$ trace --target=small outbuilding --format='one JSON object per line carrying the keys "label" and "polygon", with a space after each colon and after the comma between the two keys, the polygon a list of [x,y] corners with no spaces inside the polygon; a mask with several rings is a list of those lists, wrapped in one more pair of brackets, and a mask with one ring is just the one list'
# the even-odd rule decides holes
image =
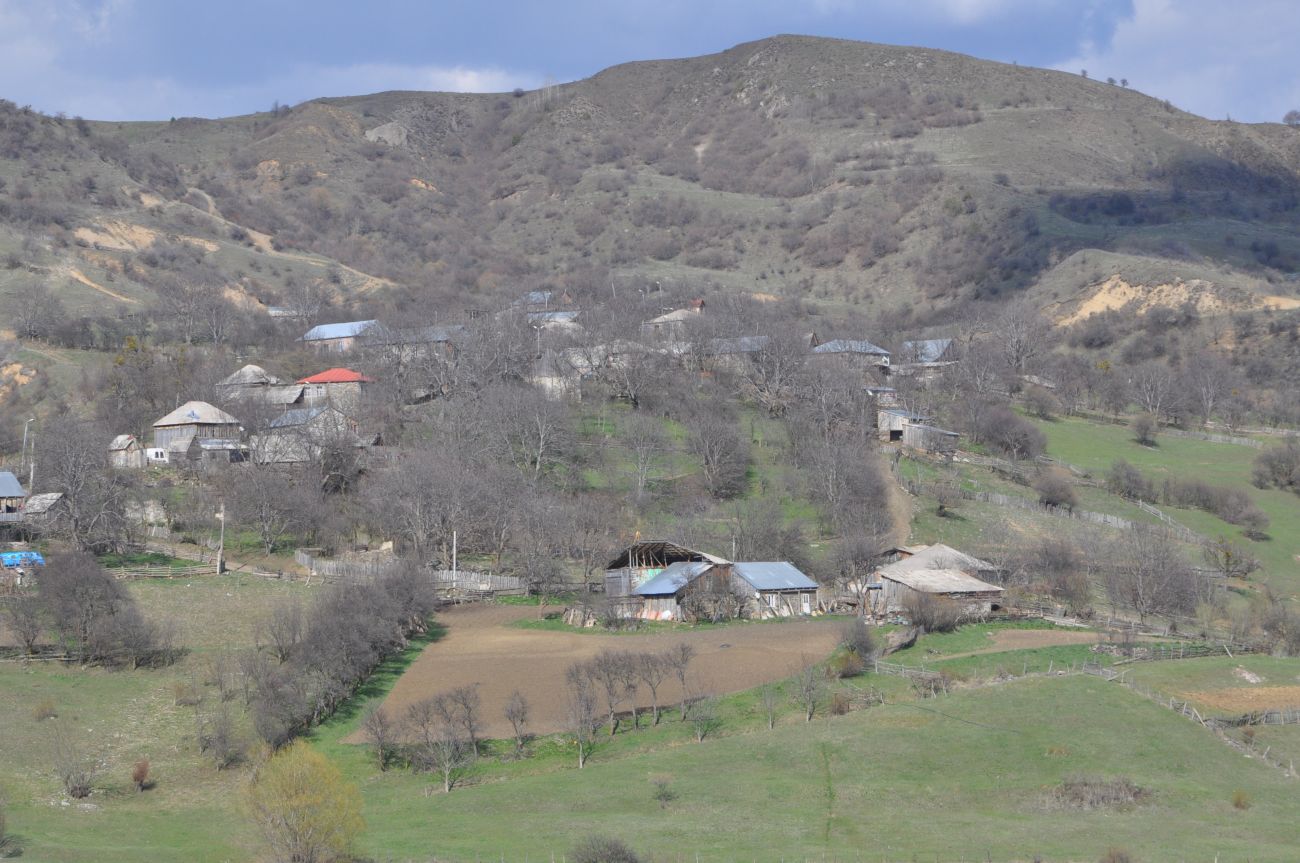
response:
{"label": "small outbuilding", "polygon": [[899,613],[906,610],[908,597],[917,593],[943,597],[955,601],[966,614],[984,614],[997,609],[1002,601],[1004,589],[979,577],[994,578],[1000,572],[994,565],[942,544],[935,544],[915,550],[900,559],[877,570],[874,577],[881,585],[881,602],[886,613]]}
{"label": "small outbuilding", "polygon": [[142,469],[146,466],[147,460],[144,447],[134,435],[130,434],[117,435],[109,444],[109,456],[111,465],[115,468],[124,469]]}
{"label": "small outbuilding", "polygon": [[725,559],[663,540],[638,540],[626,548],[606,565],[604,577],[605,594],[610,597],[623,597],[632,594],[633,590],[659,575],[676,563],[702,562],[713,563],[728,563]]}
{"label": "small outbuilding", "polygon": [[957,432],[951,431],[927,424],[915,422],[909,422],[903,426],[902,442],[905,446],[928,453],[949,455],[957,451],[960,436]]}
{"label": "small outbuilding", "polygon": [[642,604],[628,606],[629,614],[646,620],[673,621],[718,620],[739,617],[770,618],[812,614],[816,607],[817,584],[788,562],[736,562],[684,561],[674,563],[631,592],[631,596],[640,598]]}
{"label": "small outbuilding", "polygon": [[23,512],[27,499],[27,493],[16,476],[10,471],[0,471],[0,523],[16,523],[21,521]]}
{"label": "small outbuilding", "polygon": [[359,339],[370,329],[376,325],[378,321],[368,320],[323,324],[313,327],[298,340],[323,353],[341,353],[349,351],[357,345]]}

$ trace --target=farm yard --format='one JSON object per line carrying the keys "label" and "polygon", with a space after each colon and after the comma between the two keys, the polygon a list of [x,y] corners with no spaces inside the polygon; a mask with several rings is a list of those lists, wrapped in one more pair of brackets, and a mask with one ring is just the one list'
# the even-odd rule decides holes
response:
{"label": "farm yard", "polygon": [[[530,702],[535,733],[548,734],[561,730],[565,707],[565,672],[574,663],[591,659],[604,650],[661,652],[683,642],[696,650],[690,672],[700,693],[734,693],[788,677],[810,662],[819,662],[828,655],[838,642],[841,620],[812,620],[735,624],[697,629],[685,627],[642,634],[594,634],[514,627],[509,624],[538,617],[535,607],[482,605],[449,609],[438,617],[447,634],[429,646],[401,677],[384,703],[397,716],[411,703],[459,686],[478,685],[487,735],[506,738],[511,730],[500,712],[513,691],[520,690]],[[674,704],[683,697],[678,684],[671,680],[664,683],[660,696],[662,704]]]}

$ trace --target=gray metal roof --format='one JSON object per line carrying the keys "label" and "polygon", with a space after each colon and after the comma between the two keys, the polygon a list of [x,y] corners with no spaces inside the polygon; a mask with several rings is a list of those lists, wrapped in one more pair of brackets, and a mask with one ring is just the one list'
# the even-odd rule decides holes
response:
{"label": "gray metal roof", "polygon": [[853,353],[889,357],[890,352],[865,340],[834,339],[818,345],[812,349],[812,353],[821,354]]}
{"label": "gray metal roof", "polygon": [[887,409],[880,409],[880,413],[905,419],[911,422],[916,423],[926,421],[927,417],[903,409],[893,408]]}
{"label": "gray metal roof", "polygon": [[356,337],[375,324],[375,320],[358,321],[334,323],[315,326],[300,338],[300,341],[312,341]]}
{"label": "gray metal roof", "polygon": [[284,414],[269,422],[268,427],[274,429],[289,428],[304,425],[329,409],[327,405],[287,410]]}
{"label": "gray metal roof", "polygon": [[788,562],[737,562],[733,565],[735,573],[759,591],[800,590],[815,590],[819,585]]}
{"label": "gray metal roof", "polygon": [[657,596],[674,595],[683,587],[715,565],[707,561],[674,562],[654,577],[632,591],[632,595],[647,596]]}
{"label": "gray metal roof", "polygon": [[0,497],[8,498],[19,497],[25,497],[26,493],[18,479],[12,472],[6,471],[0,471]]}
{"label": "gray metal roof", "polygon": [[529,312],[527,316],[529,321],[549,323],[570,323],[575,321],[579,314],[579,311],[539,311],[537,312]]}
{"label": "gray metal roof", "polygon": [[263,367],[253,364],[247,364],[218,383],[217,387],[236,387],[277,385],[283,382],[279,378],[267,372]]}
{"label": "gray metal roof", "polygon": [[949,348],[952,343],[952,338],[908,341],[903,343],[907,360],[924,363],[931,362],[937,362]]}
{"label": "gray metal roof", "polygon": [[770,337],[765,335],[731,338],[721,338],[713,339],[710,343],[710,347],[713,353],[718,355],[745,353],[753,353],[763,350],[770,341]]}

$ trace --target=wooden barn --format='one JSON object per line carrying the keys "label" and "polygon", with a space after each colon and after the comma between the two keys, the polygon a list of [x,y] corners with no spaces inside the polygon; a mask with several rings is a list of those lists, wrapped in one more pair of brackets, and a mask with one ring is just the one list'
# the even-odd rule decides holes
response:
{"label": "wooden barn", "polygon": [[604,578],[605,594],[613,598],[630,596],[633,590],[657,576],[673,564],[691,562],[728,563],[725,559],[694,550],[663,540],[639,540],[625,549],[606,566]]}
{"label": "wooden barn", "polygon": [[[217,407],[203,401],[190,401],[153,423],[153,439],[150,456],[150,460],[171,461],[171,452],[183,452],[188,450],[191,441],[195,438],[207,440],[239,440],[242,432],[239,420]],[[163,451],[162,457],[155,457],[154,451]]]}
{"label": "wooden barn", "polygon": [[902,428],[902,443],[907,447],[928,453],[949,455],[957,451],[960,435],[956,432],[918,422],[908,422]]}
{"label": "wooden barn", "polygon": [[891,614],[905,611],[909,594],[920,593],[945,597],[958,603],[967,614],[981,614],[998,609],[1005,590],[978,577],[997,578],[998,570],[994,565],[942,544],[935,544],[916,550],[909,549],[900,559],[877,570],[873,578],[881,584],[880,598],[881,610]]}

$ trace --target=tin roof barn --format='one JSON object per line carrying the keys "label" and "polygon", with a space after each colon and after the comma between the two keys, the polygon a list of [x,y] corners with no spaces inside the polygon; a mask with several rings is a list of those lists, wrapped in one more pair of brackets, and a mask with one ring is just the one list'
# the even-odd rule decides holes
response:
{"label": "tin roof barn", "polygon": [[884,610],[890,614],[906,610],[908,595],[925,594],[945,597],[956,601],[967,614],[981,614],[996,609],[1002,600],[1004,588],[987,582],[975,576],[996,577],[998,570],[994,565],[942,544],[934,544],[923,548],[879,569],[875,575],[882,585]]}
{"label": "tin roof barn", "polygon": [[716,621],[733,617],[782,617],[814,613],[818,585],[788,562],[736,562],[676,561],[630,593],[631,602],[625,603],[623,614],[650,620]]}
{"label": "tin roof barn", "polygon": [[321,351],[334,352],[345,352],[353,348],[357,340],[369,329],[378,323],[374,320],[355,321],[316,325],[298,340],[309,344]]}

